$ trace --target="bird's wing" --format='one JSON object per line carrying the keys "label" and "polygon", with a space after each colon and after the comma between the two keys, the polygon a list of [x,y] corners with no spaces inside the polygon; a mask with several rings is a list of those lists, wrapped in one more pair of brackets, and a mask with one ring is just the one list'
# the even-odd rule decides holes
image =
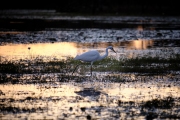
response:
{"label": "bird's wing", "polygon": [[75,58],[75,60],[81,60],[87,62],[89,62],[96,61],[99,57],[100,56],[98,51],[94,50],[90,51],[84,53],[80,55],[77,55]]}

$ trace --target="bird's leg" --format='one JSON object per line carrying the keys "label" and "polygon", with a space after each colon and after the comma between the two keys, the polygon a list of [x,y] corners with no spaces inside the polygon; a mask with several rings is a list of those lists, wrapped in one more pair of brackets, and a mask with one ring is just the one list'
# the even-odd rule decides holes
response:
{"label": "bird's leg", "polygon": [[79,65],[80,64],[78,64],[73,71],[72,74],[73,76],[73,74]]}
{"label": "bird's leg", "polygon": [[92,75],[92,64],[91,66],[91,77]]}
{"label": "bird's leg", "polygon": [[91,77],[92,75],[92,68],[93,62],[91,62]]}

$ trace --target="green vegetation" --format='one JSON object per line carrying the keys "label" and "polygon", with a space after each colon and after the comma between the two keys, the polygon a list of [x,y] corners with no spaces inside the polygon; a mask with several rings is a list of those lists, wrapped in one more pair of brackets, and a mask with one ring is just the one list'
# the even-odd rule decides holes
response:
{"label": "green vegetation", "polygon": [[[134,72],[141,73],[158,74],[167,73],[171,71],[179,71],[180,69],[180,62],[179,64],[180,59],[180,55],[178,54],[177,54],[173,56],[175,57],[171,57],[168,59],[163,59],[159,57],[139,57],[128,59],[118,60],[110,58],[107,58],[101,61],[96,63],[94,66],[96,66],[96,69],[94,70],[101,71],[105,71],[122,72]],[[104,66],[99,66],[98,68],[98,65],[102,65]]]}
{"label": "green vegetation", "polygon": [[[177,54],[173,56],[175,57],[171,57],[167,59],[163,59],[159,57],[139,57],[127,59],[128,58],[119,60],[112,58],[108,57],[100,61],[95,62],[93,66],[93,71],[102,72],[132,72],[141,73],[156,74],[160,74],[167,73],[171,71],[179,71],[180,69],[180,62],[179,64],[180,59],[180,55],[178,54]],[[0,64],[0,73],[10,73],[12,74],[17,73],[21,74],[26,73],[71,73],[78,64],[80,65],[78,69],[80,69],[81,72],[79,74],[82,72],[88,72],[90,69],[90,63],[83,63],[79,61],[73,60],[74,59],[70,57],[66,59],[68,60],[54,60],[44,61],[43,58],[39,58],[31,61],[27,60],[20,60],[15,62],[13,61],[1,61]]]}

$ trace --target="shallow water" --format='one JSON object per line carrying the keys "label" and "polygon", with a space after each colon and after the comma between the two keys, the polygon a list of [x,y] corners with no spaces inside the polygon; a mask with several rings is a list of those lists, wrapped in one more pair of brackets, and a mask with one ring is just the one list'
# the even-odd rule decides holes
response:
{"label": "shallow water", "polygon": [[[0,85],[0,118],[3,119],[88,119],[165,119],[171,118],[180,119],[180,96],[179,94],[180,90],[179,71],[169,71],[165,74],[160,74],[150,75],[139,73],[133,73],[113,72],[109,71],[103,72],[99,72],[93,71],[93,75],[89,77],[89,71],[82,71],[86,74],[75,73],[73,77],[70,72],[63,72],[68,78],[64,78],[62,73],[32,73],[12,74],[0,73],[2,81]],[[10,27],[16,25],[25,26],[20,31],[18,27],[10,29],[6,26],[1,28],[0,35],[0,58],[1,62],[8,61],[28,60],[32,61],[38,57],[47,58],[47,60],[55,60],[66,59],[69,57],[75,57],[76,55],[92,49],[97,49],[103,55],[107,46],[112,45],[117,53],[109,52],[109,56],[122,61],[124,57],[129,59],[137,57],[159,57],[163,59],[167,59],[180,52],[180,39],[179,18],[173,17],[134,17],[130,16],[118,17],[97,16],[97,17],[88,16],[84,17],[80,16],[61,16],[53,11],[12,11],[0,11],[1,19],[10,18]],[[35,30],[30,31],[26,26],[26,22],[20,20],[24,19],[44,19],[46,22],[50,20],[45,27]],[[54,27],[50,24],[55,20],[72,20],[67,25],[79,25],[85,27],[80,23],[81,19],[86,21],[88,25],[84,28],[61,28],[60,26]],[[94,21],[92,26],[88,27],[89,23],[87,21]],[[98,23],[99,28],[93,27],[94,23]],[[112,24],[111,28],[102,29],[103,26],[106,27]],[[122,26],[113,27],[117,24],[121,25],[126,24]],[[45,16],[41,13],[48,15],[51,14],[51,16]]]}
{"label": "shallow water", "polygon": [[109,51],[109,56],[113,57],[117,59],[121,58],[124,56],[131,58],[131,57],[142,56],[158,56],[156,55],[161,56],[164,58],[170,56],[172,53],[175,54],[179,53],[179,45],[173,46],[173,45],[176,41],[175,39],[173,42],[169,41],[166,42],[166,46],[160,46],[162,41],[152,40],[130,40],[132,41],[120,42],[114,42],[110,43],[106,42],[90,43],[68,42],[45,43],[41,43],[21,44],[13,44],[13,43],[0,46],[0,52],[1,60],[11,60],[28,59],[32,59],[38,57],[46,57],[52,59],[56,58],[57,59],[65,59],[69,57],[74,57],[77,55],[90,50],[95,49],[99,51],[102,56],[105,52],[105,48],[108,46],[113,46],[117,54],[116,54],[111,51]]}
{"label": "shallow water", "polygon": [[[147,114],[141,114],[142,110],[141,112],[143,102],[154,99],[164,99],[167,97],[178,98],[180,97],[178,93],[180,92],[179,82],[172,81],[167,77],[163,77],[158,76],[154,77],[144,77],[148,82],[136,81],[129,82],[123,83],[114,83],[112,82],[95,80],[95,78],[91,77],[87,80],[81,83],[73,82],[64,83],[60,82],[53,81],[48,83],[26,84],[8,84],[0,85],[1,94],[0,99],[4,109],[1,109],[1,117],[7,119],[12,119],[16,118],[25,119],[86,119],[87,116],[98,119],[98,118],[103,119],[107,117],[109,119],[115,119],[119,118],[123,119],[130,118],[145,119]],[[177,107],[171,108],[171,112],[178,116],[180,115],[175,111],[179,111],[179,104],[175,102]],[[160,114],[162,113],[161,109],[156,108],[152,113],[155,114],[155,113]],[[135,112],[133,116],[130,116],[125,113],[130,113],[133,111]],[[167,115],[169,110],[163,110]],[[123,101],[122,104],[118,102]],[[131,101],[132,105],[128,103]],[[161,117],[164,115],[160,115]]]}

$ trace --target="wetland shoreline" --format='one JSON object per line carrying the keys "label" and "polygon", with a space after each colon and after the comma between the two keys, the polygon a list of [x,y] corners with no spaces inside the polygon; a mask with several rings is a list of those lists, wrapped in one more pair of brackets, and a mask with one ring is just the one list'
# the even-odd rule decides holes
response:
{"label": "wetland shoreline", "polygon": [[[60,119],[127,119],[180,119],[180,78],[180,66],[179,62],[180,58],[180,22],[179,17],[137,17],[131,16],[115,17],[69,16],[64,16],[58,15],[55,11],[51,11],[47,14],[42,13],[34,15],[38,11],[21,13],[11,11],[5,14],[1,12],[0,29],[0,52],[0,119],[54,119],[52,120]],[[102,54],[107,45],[113,45],[118,54],[112,54],[104,60],[97,62],[93,65],[93,76],[90,76],[90,69],[89,64],[82,63],[78,61],[73,60],[73,56],[91,49],[98,49]],[[73,76],[72,71],[77,64],[81,64]],[[52,16],[47,15],[52,14]]]}

